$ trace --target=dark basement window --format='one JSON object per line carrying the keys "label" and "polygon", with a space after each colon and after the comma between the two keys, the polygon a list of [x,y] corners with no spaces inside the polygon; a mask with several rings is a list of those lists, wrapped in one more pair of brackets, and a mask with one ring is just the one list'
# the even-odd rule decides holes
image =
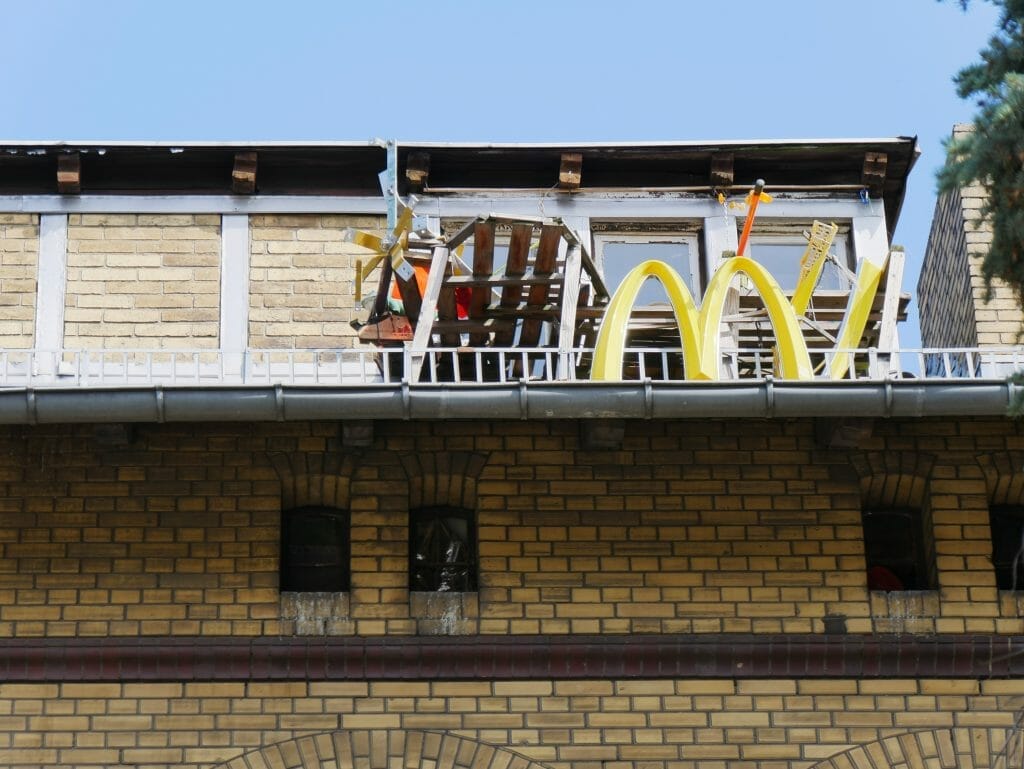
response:
{"label": "dark basement window", "polygon": [[870,590],[894,591],[923,590],[929,589],[926,565],[921,512],[915,508],[864,510],[862,517],[863,525],[868,586]]}
{"label": "dark basement window", "polygon": [[477,564],[475,516],[472,511],[454,507],[440,506],[416,509],[410,512],[410,589],[414,591],[449,592],[468,592],[477,590]]}
{"label": "dark basement window", "polygon": [[314,592],[337,592],[349,590],[350,585],[350,558],[349,515],[346,511],[322,507],[304,507],[286,511],[282,515],[282,538],[280,587],[281,591]]}

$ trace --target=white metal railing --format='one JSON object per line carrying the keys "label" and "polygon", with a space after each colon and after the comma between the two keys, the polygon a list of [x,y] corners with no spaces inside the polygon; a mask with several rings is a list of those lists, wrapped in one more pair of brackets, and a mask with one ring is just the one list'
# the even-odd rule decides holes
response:
{"label": "white metal railing", "polygon": [[[556,382],[588,380],[593,350],[580,348],[562,352],[556,348],[433,348],[416,352],[408,345],[403,348],[256,350],[229,352],[213,350],[0,350],[0,388],[44,387],[121,388],[158,385],[204,387],[251,385],[344,386],[403,382],[474,384],[529,381]],[[873,349],[810,352],[817,376],[823,381],[834,355],[849,356],[847,380],[921,379],[958,381],[974,379],[1001,380],[1024,367],[1024,346],[1011,348],[916,349],[889,353]],[[681,348],[631,348],[624,351],[623,380],[683,382],[685,377]],[[775,374],[772,350],[723,350],[719,378],[724,381],[758,381]]]}

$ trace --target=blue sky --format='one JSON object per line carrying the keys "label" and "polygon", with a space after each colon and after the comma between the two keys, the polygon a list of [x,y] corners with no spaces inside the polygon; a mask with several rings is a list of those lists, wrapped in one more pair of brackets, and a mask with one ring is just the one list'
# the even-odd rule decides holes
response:
{"label": "blue sky", "polygon": [[[519,0],[515,3],[430,2],[253,1],[0,0],[5,38],[0,50],[0,139],[265,140],[396,138],[400,140],[493,141],[603,141],[765,138],[835,138],[918,135],[923,154],[913,174],[895,241],[907,247],[911,268],[904,287],[913,290],[934,204],[934,170],[942,161],[941,143],[954,122],[970,120],[974,107],[957,99],[950,79],[959,68],[974,61],[995,27],[996,13],[988,3],[975,1],[967,14],[952,0],[701,0],[601,2]],[[907,328],[903,345],[916,346],[917,331]]]}

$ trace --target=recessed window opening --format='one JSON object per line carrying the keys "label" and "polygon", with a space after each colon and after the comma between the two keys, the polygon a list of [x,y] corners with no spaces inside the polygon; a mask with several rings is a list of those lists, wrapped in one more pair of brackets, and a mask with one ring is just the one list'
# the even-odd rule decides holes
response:
{"label": "recessed window opening", "polygon": [[867,510],[862,514],[868,586],[870,590],[892,591],[925,590],[929,588],[923,537],[923,530],[920,510],[913,508]]}
{"label": "recessed window opening", "polygon": [[992,545],[992,560],[996,575],[997,589],[1002,590],[1011,590],[1020,591],[1024,590],[1024,505],[996,505],[990,507],[990,526]]}
{"label": "recessed window opening", "polygon": [[477,565],[475,519],[474,512],[465,509],[445,506],[419,508],[410,512],[410,589],[414,591],[455,592],[475,591],[477,587]]}
{"label": "recessed window opening", "polygon": [[349,513],[331,508],[311,506],[285,511],[282,515],[282,540],[280,586],[281,591],[314,592],[339,592],[350,588],[350,556]]}

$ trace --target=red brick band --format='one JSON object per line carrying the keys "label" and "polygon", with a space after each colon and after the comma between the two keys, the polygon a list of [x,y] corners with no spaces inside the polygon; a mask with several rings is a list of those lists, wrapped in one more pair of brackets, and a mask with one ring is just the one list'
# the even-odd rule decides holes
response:
{"label": "red brick band", "polygon": [[169,637],[73,639],[9,639],[0,644],[0,682],[70,681],[397,680],[632,679],[683,678],[994,678],[1024,676],[1024,636],[949,636],[693,635],[689,636],[553,636],[352,638],[348,637],[271,639]]}

